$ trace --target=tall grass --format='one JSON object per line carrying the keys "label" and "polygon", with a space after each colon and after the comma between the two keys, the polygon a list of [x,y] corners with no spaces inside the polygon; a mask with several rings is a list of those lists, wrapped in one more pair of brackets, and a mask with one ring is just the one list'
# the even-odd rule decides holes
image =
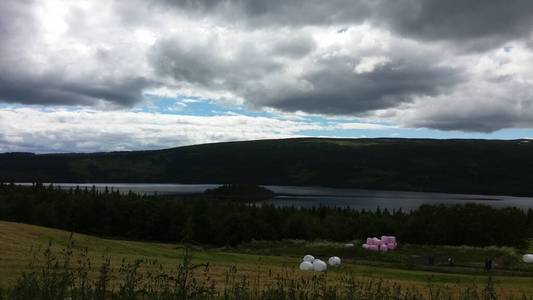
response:
{"label": "tall grass", "polygon": [[[156,261],[140,259],[131,262],[124,260],[117,269],[113,269],[110,258],[105,258],[98,267],[93,266],[87,249],[75,250],[72,239],[65,248],[57,253],[52,252],[51,244],[37,257],[31,263],[32,271],[23,273],[12,287],[6,290],[0,290],[0,300],[32,300],[84,300],[109,299],[124,300],[128,299],[183,300],[249,300],[253,299],[270,300],[286,300],[293,299],[302,300],[321,299],[325,300],[372,299],[393,299],[397,300],[428,299],[434,300],[455,299],[489,300],[511,298],[511,295],[503,295],[497,291],[493,278],[489,276],[484,286],[443,286],[428,281],[427,286],[415,287],[406,287],[397,283],[375,278],[359,279],[349,274],[334,278],[325,273],[309,275],[293,269],[282,273],[269,272],[265,281],[259,268],[255,274],[242,274],[234,267],[229,267],[221,283],[213,279],[209,264],[194,264],[187,248],[181,263],[170,271]],[[513,299],[533,299],[533,296],[522,294]]]}

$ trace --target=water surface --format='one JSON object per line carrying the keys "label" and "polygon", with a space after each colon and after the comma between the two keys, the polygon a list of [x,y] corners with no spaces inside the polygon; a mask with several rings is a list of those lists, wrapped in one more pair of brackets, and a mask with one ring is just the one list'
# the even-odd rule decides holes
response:
{"label": "water surface", "polygon": [[[455,204],[476,203],[489,205],[495,207],[516,207],[524,209],[533,208],[533,198],[529,197],[455,194],[394,191],[346,189],[315,187],[279,186],[265,186],[276,193],[276,198],[262,202],[279,206],[312,207],[322,206],[347,207],[359,209],[374,210],[378,208],[391,210],[400,208],[406,211],[415,209],[423,204]],[[203,193],[206,189],[218,187],[218,184],[160,184],[100,183],[90,184],[54,183],[64,188],[74,188],[78,186],[82,188],[95,186],[99,190],[103,190],[107,187],[126,193],[130,191],[151,195],[156,194],[162,195]]]}

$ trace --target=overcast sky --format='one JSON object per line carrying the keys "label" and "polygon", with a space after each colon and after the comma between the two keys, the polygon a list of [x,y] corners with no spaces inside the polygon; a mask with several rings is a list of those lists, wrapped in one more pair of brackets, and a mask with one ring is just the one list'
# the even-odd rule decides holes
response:
{"label": "overcast sky", "polygon": [[305,136],[360,137],[511,138],[533,138],[533,0],[327,0],[128,0],[1,0],[0,5],[0,152],[14,151],[55,152],[155,149],[207,142]]}

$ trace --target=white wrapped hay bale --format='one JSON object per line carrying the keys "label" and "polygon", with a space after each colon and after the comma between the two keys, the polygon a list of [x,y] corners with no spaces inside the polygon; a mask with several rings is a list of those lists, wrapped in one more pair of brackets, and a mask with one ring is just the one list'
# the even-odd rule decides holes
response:
{"label": "white wrapped hay bale", "polygon": [[523,257],[523,261],[526,263],[533,263],[533,254],[525,254]]}
{"label": "white wrapped hay bale", "polygon": [[303,261],[300,265],[300,267],[299,265],[300,270],[305,271],[310,271],[314,270],[313,263],[307,261]]}
{"label": "white wrapped hay bale", "polygon": [[303,257],[303,261],[305,262],[309,262],[311,263],[315,260],[314,256],[310,255],[306,255]]}
{"label": "white wrapped hay bale", "polygon": [[341,264],[341,259],[339,257],[335,256],[328,258],[328,264],[333,267],[339,267]]}
{"label": "white wrapped hay bale", "polygon": [[321,272],[323,272],[327,270],[327,264],[323,261],[319,259],[315,259],[312,264],[313,266],[314,271]]}

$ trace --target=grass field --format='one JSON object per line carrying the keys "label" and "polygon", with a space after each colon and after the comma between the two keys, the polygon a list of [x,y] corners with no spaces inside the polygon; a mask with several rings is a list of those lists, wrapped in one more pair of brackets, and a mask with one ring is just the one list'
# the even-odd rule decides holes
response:
{"label": "grass field", "polygon": [[[58,253],[68,245],[70,233],[64,231],[23,224],[0,221],[0,287],[6,287],[13,284],[21,272],[29,270],[31,261],[39,258],[51,241],[53,251]],[[259,276],[264,283],[273,274],[293,272],[302,276],[312,276],[312,273],[305,273],[297,270],[301,255],[306,253],[297,253],[288,251],[287,255],[281,255],[274,247],[270,256],[267,250],[249,250],[245,253],[240,253],[238,249],[204,249],[196,248],[192,251],[194,263],[209,263],[213,278],[221,281],[230,267],[236,267],[239,273],[254,278]],[[140,258],[158,261],[163,266],[170,269],[179,264],[183,258],[184,247],[180,245],[150,243],[105,239],[78,234],[74,234],[73,238],[77,249],[87,248],[90,257],[95,267],[104,261],[104,257],[110,257],[112,268],[118,268],[123,260],[132,261]],[[388,266],[372,265],[371,260],[360,261],[353,259],[347,259],[339,270],[328,270],[328,280],[335,280],[343,274],[349,273],[361,278],[381,278],[399,283],[405,286],[419,287],[427,285],[429,281],[438,284],[464,286],[476,284],[483,285],[487,279],[486,274],[470,274],[446,272],[425,271]],[[505,293],[516,292],[522,292],[533,295],[533,277],[521,276],[504,276],[496,275],[495,280],[497,289]],[[321,256],[324,260],[328,258]]]}

